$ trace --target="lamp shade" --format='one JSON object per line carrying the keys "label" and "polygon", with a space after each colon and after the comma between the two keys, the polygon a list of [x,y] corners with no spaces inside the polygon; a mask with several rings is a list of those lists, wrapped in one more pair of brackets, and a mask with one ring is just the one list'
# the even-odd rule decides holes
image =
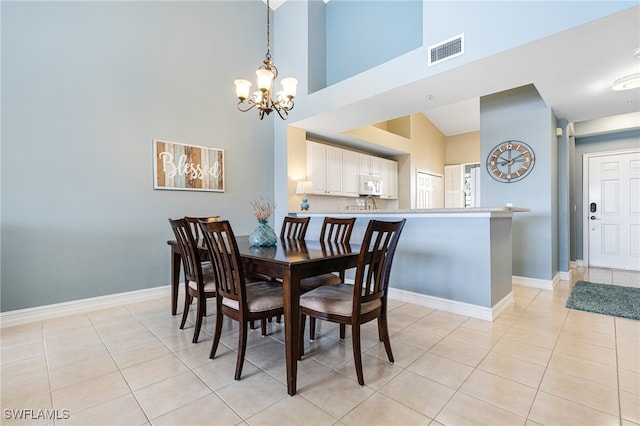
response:
{"label": "lamp shade", "polygon": [[294,78],[289,78],[284,78],[281,83],[282,84],[285,95],[291,98],[295,97],[296,93],[296,88],[298,81]]}
{"label": "lamp shade", "polygon": [[249,93],[251,84],[248,80],[242,79],[238,79],[234,81],[236,88],[236,94],[239,99],[243,100],[248,98]]}
{"label": "lamp shade", "polygon": [[296,195],[297,194],[308,194],[313,192],[313,183],[310,181],[299,181],[297,185]]}
{"label": "lamp shade", "polygon": [[258,88],[263,91],[267,91],[270,90],[275,76],[273,72],[267,69],[260,68],[256,72],[258,83]]}

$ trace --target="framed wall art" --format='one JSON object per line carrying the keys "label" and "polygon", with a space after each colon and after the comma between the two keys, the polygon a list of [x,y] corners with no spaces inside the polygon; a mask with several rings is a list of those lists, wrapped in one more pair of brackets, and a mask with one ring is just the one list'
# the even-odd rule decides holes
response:
{"label": "framed wall art", "polygon": [[185,144],[154,139],[153,143],[154,161],[154,189],[202,191],[224,192],[225,188],[224,175],[224,150],[220,149]]}

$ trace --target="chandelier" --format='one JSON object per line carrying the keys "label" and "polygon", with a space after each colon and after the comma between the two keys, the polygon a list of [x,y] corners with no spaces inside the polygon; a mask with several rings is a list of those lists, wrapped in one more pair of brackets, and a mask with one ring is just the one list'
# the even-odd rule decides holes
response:
{"label": "chandelier", "polygon": [[256,71],[258,90],[249,95],[251,83],[247,80],[243,79],[237,79],[234,81],[236,89],[236,94],[239,100],[237,107],[241,112],[246,112],[257,106],[260,120],[275,110],[284,121],[288,118],[288,112],[293,109],[294,105],[293,100],[296,94],[296,86],[298,82],[295,78],[284,78],[281,83],[284,89],[276,93],[275,100],[272,99],[272,90],[278,74],[278,71],[271,59],[270,48],[270,13],[269,0],[267,0],[267,45],[265,57],[262,64]]}

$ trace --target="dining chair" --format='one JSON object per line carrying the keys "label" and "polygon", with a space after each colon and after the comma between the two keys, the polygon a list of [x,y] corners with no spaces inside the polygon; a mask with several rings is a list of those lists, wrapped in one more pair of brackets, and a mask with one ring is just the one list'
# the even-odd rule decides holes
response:
{"label": "dining chair", "polygon": [[280,239],[295,239],[302,240],[305,238],[307,229],[310,219],[310,217],[298,217],[284,216],[280,234]]}
{"label": "dining chair", "polygon": [[[356,219],[355,217],[347,218],[324,217],[319,239],[322,242],[329,242],[341,244],[349,243]],[[305,278],[300,281],[300,288],[302,293],[307,292],[324,285],[335,285],[344,282],[345,278],[345,270],[334,271],[339,274],[329,273]],[[311,341],[315,339],[315,331],[316,317],[310,317],[309,337]],[[345,324],[340,324],[340,337],[344,339],[345,333]]]}
{"label": "dining chair", "polygon": [[266,335],[266,319],[283,314],[283,291],[280,283],[269,281],[260,281],[249,283],[245,282],[242,259],[238,250],[236,239],[229,221],[225,220],[217,222],[203,222],[199,223],[212,263],[216,282],[216,323],[214,337],[209,358],[214,359],[222,332],[223,320],[225,316],[237,321],[239,325],[239,339],[235,375],[235,381],[240,379],[244,361],[246,349],[248,328],[251,321],[260,320],[262,324],[262,334]]}
{"label": "dining chair", "polygon": [[300,296],[300,330],[299,353],[300,359],[304,352],[303,333],[306,315],[340,324],[351,325],[353,354],[359,385],[364,385],[361,350],[360,333],[361,325],[374,319],[378,319],[378,338],[383,342],[389,361],[394,362],[389,336],[387,317],[387,300],[389,277],[393,259],[401,232],[407,219],[391,222],[371,220],[364,235],[357,263],[354,285],[344,283],[319,287]]}
{"label": "dining chair", "polygon": [[[284,216],[280,234],[280,238],[283,240],[304,240],[310,219],[310,217],[306,217],[298,218],[296,217]],[[263,274],[255,273],[246,274],[247,279],[254,280],[275,281],[276,279]]]}
{"label": "dining chair", "polygon": [[196,242],[200,241],[200,230],[198,222],[203,220],[208,222],[211,221],[220,221],[220,216],[201,217],[197,217],[185,216],[184,220],[187,220],[191,228],[194,238]]}
{"label": "dining chair", "polygon": [[184,329],[190,308],[194,296],[197,300],[196,317],[194,334],[192,339],[193,343],[197,343],[203,319],[206,315],[206,299],[215,297],[216,289],[213,271],[210,263],[203,260],[192,231],[192,226],[186,218],[180,219],[168,219],[180,249],[185,278],[185,300],[182,319],[179,329]]}

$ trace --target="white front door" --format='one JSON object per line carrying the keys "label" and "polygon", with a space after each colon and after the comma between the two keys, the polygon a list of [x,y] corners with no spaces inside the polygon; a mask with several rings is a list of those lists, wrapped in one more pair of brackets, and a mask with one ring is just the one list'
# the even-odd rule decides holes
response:
{"label": "white front door", "polygon": [[588,259],[589,266],[609,268],[640,270],[640,152],[589,156],[588,161],[588,199],[586,204],[589,247]]}

